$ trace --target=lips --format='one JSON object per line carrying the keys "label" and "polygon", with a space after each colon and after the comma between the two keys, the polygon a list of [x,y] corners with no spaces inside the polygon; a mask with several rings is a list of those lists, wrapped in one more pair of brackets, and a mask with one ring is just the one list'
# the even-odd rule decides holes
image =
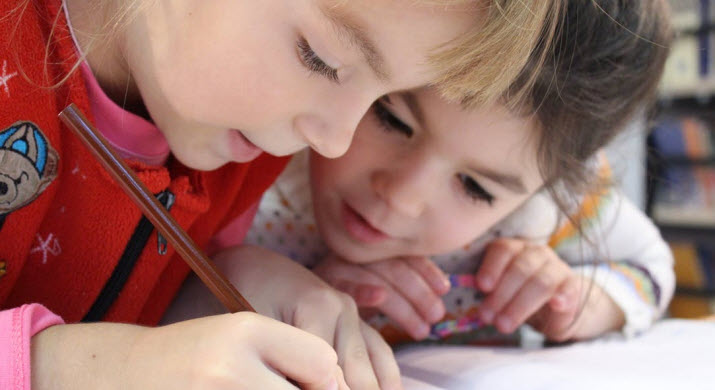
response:
{"label": "lips", "polygon": [[369,244],[380,242],[390,237],[390,236],[373,226],[356,211],[343,202],[342,213],[342,221],[345,229],[352,238],[362,243]]}
{"label": "lips", "polygon": [[263,151],[245,137],[239,130],[229,129],[228,144],[232,160],[236,162],[247,162],[252,160],[259,156]]}

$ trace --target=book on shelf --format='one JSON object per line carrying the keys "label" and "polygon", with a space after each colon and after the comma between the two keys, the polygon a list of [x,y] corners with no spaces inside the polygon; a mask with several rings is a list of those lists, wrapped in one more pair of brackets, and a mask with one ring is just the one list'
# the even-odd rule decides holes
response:
{"label": "book on shelf", "polygon": [[[658,175],[652,211],[653,218],[660,224],[715,227],[715,165],[688,164],[687,161],[707,161],[715,156],[715,138],[710,127],[706,122],[695,116],[666,116],[659,120],[651,135],[651,141],[656,152],[664,162]],[[676,158],[686,162],[685,164],[668,164],[668,160]]]}
{"label": "book on shelf", "polygon": [[689,242],[679,241],[670,243],[675,262],[674,269],[676,276],[676,293],[669,307],[669,312],[672,317],[691,318],[706,316],[715,313],[715,242]]}
{"label": "book on shelf", "polygon": [[715,149],[715,137],[713,137],[711,128],[707,123],[696,116],[665,116],[660,119],[654,128],[651,136],[653,144],[660,155],[666,158],[673,157],[686,157],[694,160],[705,159],[713,157]]}
{"label": "book on shelf", "polygon": [[666,99],[674,99],[691,97],[708,98],[715,93],[715,4],[710,0],[671,0],[672,24],[677,34],[670,48],[670,54],[666,63],[664,73],[659,87],[661,96]]}
{"label": "book on shelf", "polygon": [[715,227],[715,167],[690,167],[678,166],[664,168],[660,182],[655,192],[652,214],[655,221],[660,224],[665,224],[686,226]]}

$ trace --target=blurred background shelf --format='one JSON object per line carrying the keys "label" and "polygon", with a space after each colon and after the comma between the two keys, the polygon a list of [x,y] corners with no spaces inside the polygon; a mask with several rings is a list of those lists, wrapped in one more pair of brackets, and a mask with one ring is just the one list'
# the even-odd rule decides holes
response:
{"label": "blurred background shelf", "polygon": [[666,240],[675,240],[673,241],[682,240],[708,240],[715,236],[715,226],[696,226],[684,224],[677,224],[669,223],[661,224],[659,223],[660,230]]}
{"label": "blurred background shelf", "polygon": [[669,157],[665,157],[661,159],[661,163],[665,164],[677,166],[708,166],[715,165],[715,157],[699,158],[690,158],[682,156],[673,156]]}
{"label": "blurred background shelf", "polygon": [[647,165],[645,210],[658,226],[673,250],[676,274],[676,294],[669,309],[670,315],[676,317],[699,317],[715,313],[715,0],[670,0],[676,36],[672,46],[660,87],[655,119],[647,141]]}
{"label": "blurred background shelf", "polygon": [[693,80],[691,83],[683,83],[679,85],[672,85],[661,87],[660,93],[661,99],[666,100],[689,99],[697,99],[707,101],[711,99],[715,93],[715,79],[710,78],[706,79]]}

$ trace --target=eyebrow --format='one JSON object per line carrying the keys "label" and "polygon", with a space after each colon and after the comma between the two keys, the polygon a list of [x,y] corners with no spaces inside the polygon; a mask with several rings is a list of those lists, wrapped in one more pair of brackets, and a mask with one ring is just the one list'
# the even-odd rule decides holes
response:
{"label": "eyebrow", "polygon": [[[469,167],[469,169],[480,175],[485,177],[494,182],[516,193],[522,194],[527,192],[526,187],[521,178],[515,175],[498,172],[489,169]],[[414,117],[422,128],[426,128],[426,122],[424,112],[420,103],[415,94],[410,91],[405,91],[400,94]]]}
{"label": "eyebrow", "polygon": [[339,12],[336,7],[330,7],[320,6],[322,12],[328,19],[341,37],[346,39],[350,44],[359,48],[368,64],[377,78],[383,82],[389,80],[390,76],[386,66],[384,58],[366,32],[362,25],[344,12]]}

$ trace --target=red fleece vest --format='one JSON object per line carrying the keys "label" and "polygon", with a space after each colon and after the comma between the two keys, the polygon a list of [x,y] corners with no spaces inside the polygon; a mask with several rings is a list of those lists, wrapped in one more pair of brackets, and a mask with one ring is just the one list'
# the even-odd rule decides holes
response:
{"label": "red fleece vest", "polygon": [[[0,224],[0,308],[8,308],[31,302],[42,303],[69,322],[81,321],[93,305],[110,278],[116,277],[119,258],[135,256],[136,262],[125,273],[125,282],[113,287],[118,293],[102,320],[154,324],[158,321],[188,272],[188,268],[170,245],[165,255],[158,254],[156,230],[139,232],[141,213],[77,138],[58,119],[57,114],[70,103],[76,103],[86,114],[91,115],[84,81],[78,71],[57,88],[45,88],[68,74],[77,60],[72,40],[58,0],[30,0],[26,8],[18,7],[20,0],[1,0],[0,5]],[[230,164],[211,172],[194,171],[173,160],[159,168],[131,163],[138,176],[154,194],[169,190],[176,196],[170,213],[200,246],[204,247],[215,233],[257,201],[283,168],[287,159],[263,155],[249,164]],[[130,248],[138,242],[142,244],[133,254]],[[148,241],[135,238],[148,235]]]}

